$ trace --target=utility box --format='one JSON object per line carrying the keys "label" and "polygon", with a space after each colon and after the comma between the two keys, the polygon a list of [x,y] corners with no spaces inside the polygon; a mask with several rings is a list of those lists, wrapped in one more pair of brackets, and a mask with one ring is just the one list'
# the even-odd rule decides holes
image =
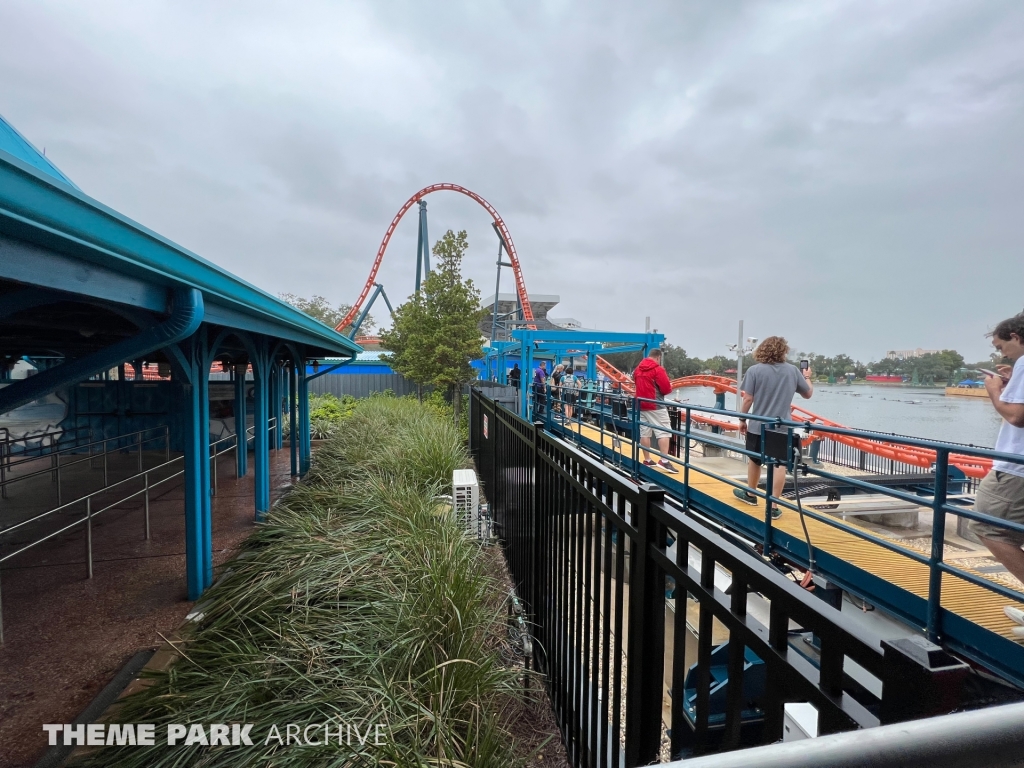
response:
{"label": "utility box", "polygon": [[814,706],[808,703],[785,703],[784,708],[784,719],[783,742],[797,741],[817,737],[818,733],[818,711]]}
{"label": "utility box", "polygon": [[480,494],[479,485],[475,470],[471,469],[460,469],[453,472],[453,487],[452,498],[454,513],[472,535],[482,540],[490,538],[490,526],[486,522],[480,512]]}

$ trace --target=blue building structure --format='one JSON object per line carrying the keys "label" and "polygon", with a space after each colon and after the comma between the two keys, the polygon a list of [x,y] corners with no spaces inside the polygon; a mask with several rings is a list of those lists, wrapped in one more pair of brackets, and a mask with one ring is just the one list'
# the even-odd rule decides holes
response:
{"label": "blue building structure", "polygon": [[[308,390],[310,380],[333,369],[326,364],[312,375],[307,367],[312,360],[355,357],[359,345],[278,299],[140,225],[86,195],[9,124],[0,117],[0,355],[0,415],[54,393],[63,392],[70,407],[63,427],[71,429],[85,422],[109,437],[149,426],[169,426],[169,448],[184,455],[186,542],[186,576],[189,598],[195,600],[213,582],[210,457],[210,367],[217,362],[235,373],[235,424],[245,425],[246,371],[252,370],[254,430],[255,517],[260,520],[270,508],[270,447],[282,447],[282,429],[269,430],[267,425],[289,419],[293,474],[304,474],[309,467]],[[82,406],[75,389],[83,382],[104,378],[111,369],[121,370],[118,382],[107,382],[128,393],[112,413]],[[169,379],[155,385],[138,380],[145,365],[154,363],[170,373]],[[12,365],[23,358],[35,362],[36,375],[14,381],[7,376]],[[247,473],[247,450],[238,450],[238,475]],[[135,371],[134,381],[123,375],[129,366]]]}

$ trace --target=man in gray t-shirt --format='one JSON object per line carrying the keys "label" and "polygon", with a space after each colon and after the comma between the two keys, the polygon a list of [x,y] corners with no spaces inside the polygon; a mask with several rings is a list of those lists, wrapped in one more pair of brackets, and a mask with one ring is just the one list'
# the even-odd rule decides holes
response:
{"label": "man in gray t-shirt", "polygon": [[[786,361],[789,351],[788,343],[783,337],[773,336],[764,340],[756,349],[754,355],[757,362],[745,374],[741,387],[741,412],[762,416],[787,420],[791,418],[791,406],[794,395],[798,393],[805,399],[809,399],[813,393],[810,370],[802,371]],[[749,431],[746,419],[740,419],[740,434],[745,436],[747,450],[760,453],[761,449],[761,421],[753,422]],[[748,486],[755,489],[760,481],[761,463],[759,459],[748,457]],[[774,474],[772,494],[780,498],[785,483],[786,473],[780,470]],[[745,490],[736,488],[733,493],[745,503],[758,504],[758,498]],[[773,518],[781,517],[781,511],[773,507]]]}

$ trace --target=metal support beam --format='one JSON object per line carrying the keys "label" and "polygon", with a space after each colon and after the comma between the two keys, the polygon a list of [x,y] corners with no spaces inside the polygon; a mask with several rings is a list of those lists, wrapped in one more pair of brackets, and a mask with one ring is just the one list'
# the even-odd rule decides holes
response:
{"label": "metal support beam", "polygon": [[247,363],[234,366],[235,378],[235,401],[234,405],[236,441],[236,476],[240,478],[247,474],[248,443],[247,430],[246,381]]}
{"label": "metal support beam", "polygon": [[270,386],[270,366],[267,358],[266,339],[261,337],[257,340],[258,358],[253,364],[255,385],[254,390],[255,399],[254,418],[254,478],[255,520],[262,521],[270,508],[269,426]]}
{"label": "metal support beam", "polygon": [[17,381],[0,390],[0,413],[6,413],[63,387],[78,383],[129,360],[136,359],[189,337],[199,328],[204,316],[203,295],[196,289],[184,288],[174,290],[171,313],[165,320],[142,331],[138,335],[113,344],[94,353],[45,370],[32,377]]}
{"label": "metal support beam", "polygon": [[297,370],[302,361],[293,360],[288,370],[288,392],[289,414],[289,438],[291,469],[292,477],[299,475],[298,457],[297,392]]}
{"label": "metal support beam", "polygon": [[299,365],[298,386],[298,400],[299,420],[298,431],[300,443],[299,458],[299,473],[302,477],[308,472],[310,465],[311,446],[310,442],[309,397],[308,379],[305,370],[305,361],[301,360]]}

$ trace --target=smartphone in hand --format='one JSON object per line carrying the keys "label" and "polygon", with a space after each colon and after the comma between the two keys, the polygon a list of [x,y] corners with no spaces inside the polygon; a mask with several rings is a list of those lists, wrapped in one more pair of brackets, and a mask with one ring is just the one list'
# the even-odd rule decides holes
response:
{"label": "smartphone in hand", "polygon": [[988,369],[981,368],[976,370],[987,376],[997,377],[1002,379],[1005,383],[1009,380],[1001,374],[995,371]]}

